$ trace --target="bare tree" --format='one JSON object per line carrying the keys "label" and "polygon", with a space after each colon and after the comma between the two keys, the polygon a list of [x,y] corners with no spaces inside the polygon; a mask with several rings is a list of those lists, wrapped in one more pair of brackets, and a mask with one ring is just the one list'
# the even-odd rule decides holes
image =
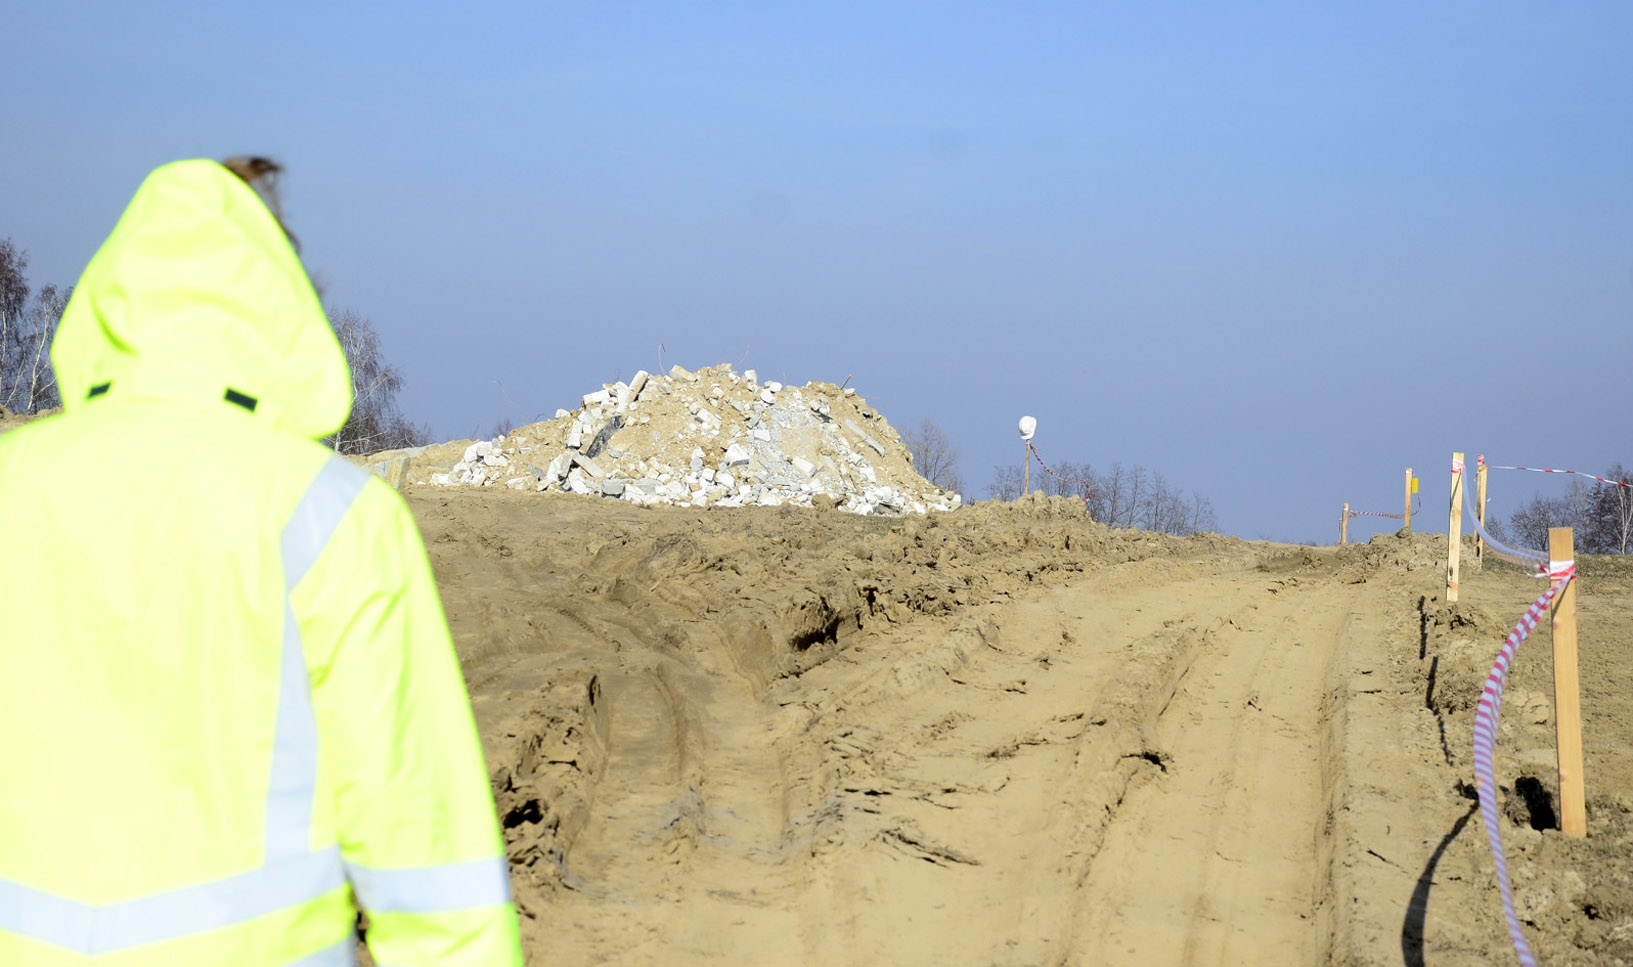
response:
{"label": "bare tree", "polygon": [[352,377],[354,397],[351,413],[344,427],[327,441],[338,453],[365,454],[383,450],[422,445],[429,442],[429,431],[406,421],[398,407],[395,395],[404,385],[400,372],[385,359],[377,332],[369,320],[352,310],[330,310],[330,321],[345,353]]}
{"label": "bare tree", "polygon": [[1077,464],[1071,461],[1062,461],[1050,467],[1043,473],[1038,481],[1038,488],[1051,496],[1089,497],[1093,489],[1093,470],[1088,464]]}
{"label": "bare tree", "polygon": [[0,240],[0,405],[5,405],[9,397],[7,381],[17,362],[17,334],[30,292],[26,274],[29,258],[27,251],[17,248],[11,239]]}
{"label": "bare tree", "polygon": [[55,285],[45,285],[30,302],[28,298],[29,287],[23,271],[27,264],[27,253],[16,249],[9,241],[0,244],[0,407],[23,413],[33,413],[60,405],[60,398],[49,356],[50,347],[72,289],[59,290]]}
{"label": "bare tree", "polygon": [[917,430],[910,429],[900,434],[911,456],[917,472],[932,484],[945,490],[957,493],[963,490],[963,480],[957,468],[959,452],[951,443],[944,431],[929,419],[924,419]]}
{"label": "bare tree", "polygon": [[1617,483],[1608,484],[1600,483],[1595,486],[1589,501],[1585,535],[1594,550],[1603,553],[1627,553],[1633,533],[1633,488],[1633,474],[1616,462],[1602,476]]}
{"label": "bare tree", "polygon": [[72,286],[62,291],[48,283],[40,291],[26,315],[29,327],[20,340],[23,351],[19,355],[18,388],[25,412],[33,413],[62,405],[55,374],[50,362],[49,351],[72,291]]}
{"label": "bare tree", "polygon": [[1544,498],[1539,494],[1509,517],[1509,528],[1516,542],[1525,547],[1536,549],[1547,549],[1549,541],[1549,530],[1556,527],[1573,526],[1573,521],[1580,516],[1569,497],[1561,498]]}
{"label": "bare tree", "polygon": [[1009,466],[994,466],[994,480],[986,486],[986,492],[989,498],[1000,501],[1009,501],[1021,496],[1023,478],[1021,467],[1011,465]]}

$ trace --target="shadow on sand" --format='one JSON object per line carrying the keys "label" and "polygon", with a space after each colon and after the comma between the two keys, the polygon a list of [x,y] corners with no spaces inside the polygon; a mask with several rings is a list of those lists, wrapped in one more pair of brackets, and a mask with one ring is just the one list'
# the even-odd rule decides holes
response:
{"label": "shadow on sand", "polygon": [[1457,821],[1451,829],[1443,838],[1429,859],[1415,886],[1401,931],[1401,950],[1406,967],[1425,967],[1423,941],[1429,895],[1437,865],[1449,845],[1461,832],[1478,808],[1477,801]]}

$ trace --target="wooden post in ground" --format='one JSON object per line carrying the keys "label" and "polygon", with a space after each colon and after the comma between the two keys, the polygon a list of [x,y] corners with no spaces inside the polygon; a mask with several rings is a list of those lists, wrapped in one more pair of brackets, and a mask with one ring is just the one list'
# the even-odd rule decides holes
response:
{"label": "wooden post in ground", "polygon": [[[1551,616],[1555,681],[1554,689],[1562,832],[1569,836],[1584,837],[1586,833],[1583,755],[1580,720],[1580,697],[1575,606],[1576,581],[1572,581],[1554,599]],[[1550,574],[1557,574],[1574,561],[1574,543],[1572,527],[1549,529]]]}
{"label": "wooden post in ground", "polygon": [[1350,517],[1349,510],[1349,503],[1343,504],[1343,511],[1341,519],[1340,538],[1339,544],[1343,545],[1347,543],[1347,524]]}
{"label": "wooden post in ground", "polygon": [[[1486,525],[1486,517],[1487,467],[1482,453],[1477,458],[1477,473],[1476,516],[1482,530]],[[1475,538],[1475,570],[1483,570],[1483,555],[1484,541],[1482,535],[1478,529]]]}
{"label": "wooden post in ground", "polygon": [[1403,519],[1403,529],[1410,534],[1411,528],[1412,478],[1412,467],[1407,467],[1405,471],[1405,499]]}
{"label": "wooden post in ground", "polygon": [[1461,536],[1462,506],[1462,481],[1464,465],[1464,452],[1454,452],[1452,456],[1450,513],[1448,531],[1447,585],[1446,600],[1452,602],[1458,601]]}
{"label": "wooden post in ground", "polygon": [[1029,494],[1030,464],[1031,460],[1031,449],[1029,441],[1024,441],[1025,450],[1023,468],[1023,496]]}

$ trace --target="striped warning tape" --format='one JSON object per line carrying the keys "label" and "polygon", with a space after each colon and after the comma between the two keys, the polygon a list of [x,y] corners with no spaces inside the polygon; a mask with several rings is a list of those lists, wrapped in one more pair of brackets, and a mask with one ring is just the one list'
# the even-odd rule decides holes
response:
{"label": "striped warning tape", "polygon": [[1531,468],[1519,466],[1485,465],[1490,469],[1512,470],[1556,474],[1566,474],[1582,476],[1605,483],[1633,490],[1633,483],[1606,478],[1584,472],[1566,469]]}
{"label": "striped warning tape", "polygon": [[1026,445],[1029,452],[1043,470],[1052,477],[1065,483],[1080,486],[1083,491],[1082,500],[1088,501],[1092,492],[1089,480],[1084,478],[1066,477],[1057,473],[1047,466],[1033,444],[1027,440]]}
{"label": "striped warning tape", "polygon": [[[1367,516],[1399,520],[1404,520],[1405,516],[1405,512],[1395,513],[1389,513],[1352,510],[1348,512],[1349,517]],[[1421,512],[1421,498],[1419,498],[1416,504],[1412,509],[1412,513],[1416,514]]]}
{"label": "striped warning tape", "polygon": [[1576,575],[1574,561],[1552,562],[1544,552],[1510,546],[1494,539],[1480,523],[1471,505],[1465,503],[1465,511],[1474,527],[1494,553],[1523,565],[1534,565],[1542,575],[1553,578],[1551,586],[1530,605],[1507,637],[1492,666],[1476,710],[1473,732],[1474,767],[1481,817],[1493,855],[1501,899],[1509,933],[1521,967],[1537,967],[1537,963],[1522,930],[1515,907],[1498,818],[1494,757],[1499,712],[1507,675],[1520,645],[1534,629],[1551,602]]}
{"label": "striped warning tape", "polygon": [[1494,747],[1497,735],[1498,714],[1507,674],[1519,646],[1534,629],[1551,602],[1575,576],[1575,565],[1566,562],[1555,574],[1556,582],[1532,603],[1507,637],[1491,669],[1477,707],[1473,731],[1474,768],[1482,821],[1493,856],[1503,908],[1510,936],[1522,967],[1536,967],[1536,961],[1522,930],[1516,911],[1499,824],[1494,763]]}

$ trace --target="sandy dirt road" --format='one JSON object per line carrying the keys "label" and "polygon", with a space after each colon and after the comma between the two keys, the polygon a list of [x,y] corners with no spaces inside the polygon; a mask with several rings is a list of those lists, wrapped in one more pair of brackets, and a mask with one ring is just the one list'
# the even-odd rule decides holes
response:
{"label": "sandy dirt road", "polygon": [[[1479,678],[1532,588],[1525,576],[1496,570],[1467,580],[1464,605],[1437,600],[1443,538],[1388,538],[1344,550],[1118,532],[1088,522],[1070,500],[1045,500],[896,522],[800,511],[643,511],[583,500],[417,490],[411,497],[431,547],[488,752],[532,964],[1467,964],[1503,962],[1509,953],[1478,820],[1469,821],[1464,738]],[[1595,835],[1584,843],[1537,831],[1514,781],[1537,776],[1549,720],[1535,677],[1547,675],[1545,648],[1518,672],[1501,752],[1517,888],[1539,947],[1560,963],[1618,963],[1633,953],[1633,895],[1622,859],[1629,849],[1626,674],[1612,658],[1590,676],[1590,769],[1602,777],[1589,801]],[[1609,567],[1583,611],[1629,628],[1627,574]]]}

